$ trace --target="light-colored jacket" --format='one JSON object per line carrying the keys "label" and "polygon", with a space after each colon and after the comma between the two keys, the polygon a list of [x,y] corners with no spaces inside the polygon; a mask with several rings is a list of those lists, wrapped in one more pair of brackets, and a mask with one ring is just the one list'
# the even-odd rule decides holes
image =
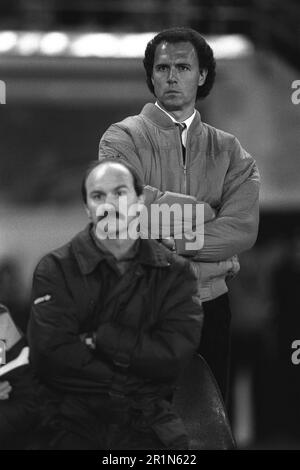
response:
{"label": "light-colored jacket", "polygon": [[[179,129],[166,114],[153,104],[147,103],[139,115],[129,117],[118,123],[111,125],[101,138],[98,157],[105,155],[121,155],[135,167],[151,190],[146,193],[152,195],[151,200],[146,203],[158,203],[166,191],[185,194],[193,196],[200,202],[205,202],[206,221],[204,231],[204,246],[191,259],[191,263],[200,280],[200,292],[202,300],[206,301],[217,297],[228,290],[225,281],[226,277],[234,275],[240,268],[236,255],[250,248],[255,242],[257,236],[259,216],[259,174],[254,160],[241,146],[238,140],[232,135],[217,129],[202,122],[198,110],[189,129],[186,144],[186,156],[184,164]],[[210,218],[209,211],[216,215]]]}

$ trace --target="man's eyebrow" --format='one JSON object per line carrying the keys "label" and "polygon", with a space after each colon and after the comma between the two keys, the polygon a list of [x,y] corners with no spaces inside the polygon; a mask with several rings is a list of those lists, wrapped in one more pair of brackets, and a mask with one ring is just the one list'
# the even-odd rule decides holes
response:
{"label": "man's eyebrow", "polygon": [[128,187],[126,183],[125,183],[123,184],[122,184],[114,188],[115,191],[120,189],[124,188],[128,189]]}
{"label": "man's eyebrow", "polygon": [[154,65],[157,66],[163,66],[161,65],[165,66],[168,66],[169,65],[166,61],[162,60],[163,61],[159,61]]}
{"label": "man's eyebrow", "polygon": [[179,60],[175,62],[176,64],[176,65],[191,66],[191,62],[187,61],[188,60],[178,59]]}
{"label": "man's eyebrow", "polygon": [[[186,61],[181,59],[178,59],[178,61],[175,61],[175,65],[187,66],[191,66],[191,62]],[[163,60],[162,61],[158,61],[155,65],[156,66],[169,66],[169,63]]]}
{"label": "man's eyebrow", "polygon": [[[92,195],[95,194],[99,194],[104,195],[106,194],[105,191],[103,191],[99,189],[95,189],[93,190],[92,190],[90,194]],[[128,189],[128,187],[126,183],[119,185],[113,188],[113,191],[116,191],[120,189],[124,188]]]}
{"label": "man's eyebrow", "polygon": [[95,190],[92,190],[90,194],[92,195],[93,194],[99,194],[104,195],[105,193],[106,192],[97,189],[93,189]]}

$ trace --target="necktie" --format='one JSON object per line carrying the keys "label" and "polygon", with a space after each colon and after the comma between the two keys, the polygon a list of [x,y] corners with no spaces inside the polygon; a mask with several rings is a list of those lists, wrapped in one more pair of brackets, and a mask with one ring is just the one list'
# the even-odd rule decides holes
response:
{"label": "necktie", "polygon": [[182,137],[183,132],[186,128],[186,125],[187,124],[178,122],[178,123],[175,124],[179,127],[181,142],[182,148],[183,160],[184,166],[185,164],[186,149],[185,146],[183,142],[183,135]]}

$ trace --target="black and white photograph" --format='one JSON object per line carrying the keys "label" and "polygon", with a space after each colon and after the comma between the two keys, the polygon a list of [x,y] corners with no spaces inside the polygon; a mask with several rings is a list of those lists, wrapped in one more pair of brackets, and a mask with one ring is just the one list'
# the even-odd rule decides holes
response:
{"label": "black and white photograph", "polygon": [[200,464],[202,451],[300,450],[300,3],[293,0],[3,0],[0,4],[0,450],[11,454],[61,451],[95,451],[101,465]]}

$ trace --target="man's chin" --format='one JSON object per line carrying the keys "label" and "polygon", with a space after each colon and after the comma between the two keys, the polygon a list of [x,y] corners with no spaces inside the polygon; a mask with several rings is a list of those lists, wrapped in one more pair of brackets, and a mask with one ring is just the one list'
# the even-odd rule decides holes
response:
{"label": "man's chin", "polygon": [[96,229],[95,232],[95,234],[98,240],[114,240],[118,238],[118,234],[116,232],[104,231],[100,230],[102,231]]}
{"label": "man's chin", "polygon": [[96,236],[99,240],[126,240],[130,238],[127,230],[116,230],[112,231],[106,230],[108,231],[98,230],[96,228],[95,232]]}
{"label": "man's chin", "polygon": [[170,97],[169,99],[165,99],[163,103],[162,104],[164,108],[168,111],[180,111],[182,108],[182,103],[175,99],[177,98],[172,98]]}

